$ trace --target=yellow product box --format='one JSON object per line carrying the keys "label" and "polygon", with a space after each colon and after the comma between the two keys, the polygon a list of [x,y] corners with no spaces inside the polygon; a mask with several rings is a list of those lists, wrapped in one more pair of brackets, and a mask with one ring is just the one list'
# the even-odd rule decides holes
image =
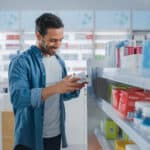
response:
{"label": "yellow product box", "polygon": [[116,140],[115,143],[115,150],[125,150],[126,143],[127,144],[134,144],[134,142],[130,140]]}

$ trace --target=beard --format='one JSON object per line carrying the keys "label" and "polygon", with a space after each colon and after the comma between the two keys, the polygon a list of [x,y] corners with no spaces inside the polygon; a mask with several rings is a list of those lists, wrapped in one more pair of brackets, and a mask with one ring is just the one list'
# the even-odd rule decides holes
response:
{"label": "beard", "polygon": [[44,41],[43,39],[40,44],[40,48],[44,55],[48,55],[52,56],[56,54],[56,51],[57,47],[52,46],[48,46]]}

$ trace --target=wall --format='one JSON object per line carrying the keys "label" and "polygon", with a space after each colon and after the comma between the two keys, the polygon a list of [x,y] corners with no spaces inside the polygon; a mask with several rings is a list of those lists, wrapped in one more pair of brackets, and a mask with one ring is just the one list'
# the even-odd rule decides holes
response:
{"label": "wall", "polygon": [[[0,3],[0,10],[5,9],[22,10],[45,9],[43,10],[50,9],[55,10],[60,9],[64,10],[67,9],[129,9],[133,8],[138,9],[149,9],[150,7],[150,1],[148,0],[12,0],[14,1],[6,0],[1,0]],[[11,1],[11,5],[10,3]]]}

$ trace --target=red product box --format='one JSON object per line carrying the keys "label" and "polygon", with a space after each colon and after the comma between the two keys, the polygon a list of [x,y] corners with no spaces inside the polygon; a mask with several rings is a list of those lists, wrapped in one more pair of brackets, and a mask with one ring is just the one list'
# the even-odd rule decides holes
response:
{"label": "red product box", "polygon": [[120,95],[120,89],[112,89],[112,106],[116,109],[118,109],[119,105]]}
{"label": "red product box", "polygon": [[[124,90],[121,88],[116,88],[112,89],[112,106],[116,109],[118,109],[119,105],[120,96],[121,90]],[[143,90],[138,88],[132,87],[127,87],[129,88],[124,91],[133,91],[131,92],[139,91],[143,91]]]}
{"label": "red product box", "polygon": [[145,95],[144,100],[150,101],[150,91],[144,91],[144,97]]}
{"label": "red product box", "polygon": [[127,87],[129,88],[124,91],[133,92],[144,92],[144,90],[140,88],[134,87]]}
{"label": "red product box", "polygon": [[16,35],[11,34],[13,35],[7,35],[6,39],[9,40],[19,40],[20,39],[20,35],[16,34]]}
{"label": "red product box", "polygon": [[122,118],[127,119],[128,119],[129,112],[130,113],[131,113],[135,111],[135,102],[138,101],[144,100],[144,92],[142,91],[137,91],[139,92],[133,91],[121,90],[120,97],[119,105],[118,110],[119,111]]}

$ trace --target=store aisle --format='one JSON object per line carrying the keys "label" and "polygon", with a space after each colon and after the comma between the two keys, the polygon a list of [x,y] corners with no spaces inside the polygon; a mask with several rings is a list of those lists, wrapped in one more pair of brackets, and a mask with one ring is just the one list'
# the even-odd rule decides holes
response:
{"label": "store aisle", "polygon": [[88,106],[87,104],[88,116],[87,120],[88,124],[88,128],[87,126],[88,130],[88,134],[94,133],[95,127],[98,127],[100,125],[100,121],[104,119],[105,113],[104,115],[103,111],[100,110],[96,104],[94,95],[92,95],[94,94],[90,92],[92,91],[88,91],[87,94],[87,100]]}
{"label": "store aisle", "polygon": [[70,101],[65,102],[66,110],[66,131],[68,143],[70,146],[70,148],[74,147],[74,145],[78,145],[79,148],[82,145],[86,145],[87,131],[87,123],[86,119],[87,115],[86,107],[87,103],[86,105],[87,98],[84,92],[84,90],[82,90],[79,97]]}
{"label": "store aisle", "polygon": [[68,148],[63,148],[60,150],[87,150],[85,145],[69,145]]}

